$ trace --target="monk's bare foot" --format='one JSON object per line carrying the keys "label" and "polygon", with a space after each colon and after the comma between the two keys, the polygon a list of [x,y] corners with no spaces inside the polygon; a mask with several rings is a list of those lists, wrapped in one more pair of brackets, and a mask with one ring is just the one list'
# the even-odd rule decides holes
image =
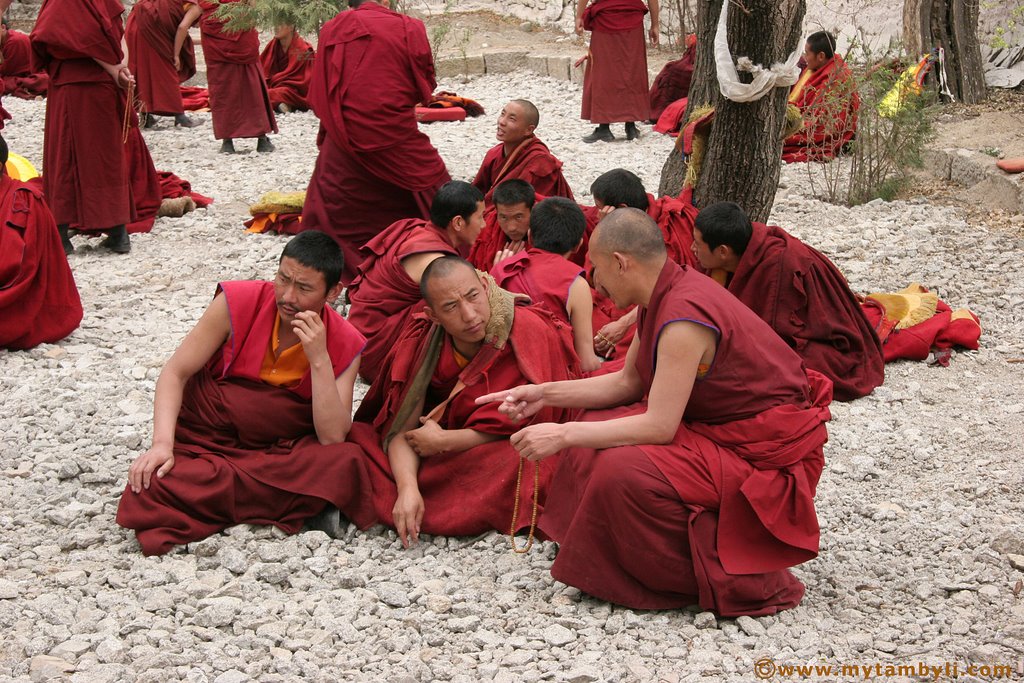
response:
{"label": "monk's bare foot", "polygon": [[69,237],[67,225],[59,225],[58,230],[65,255],[68,255],[74,252],[75,248]]}
{"label": "monk's bare foot", "polygon": [[200,125],[199,121],[195,120],[184,114],[179,114],[174,117],[174,125],[186,128],[191,128]]}
{"label": "monk's bare foot", "polygon": [[627,140],[633,140],[639,138],[640,136],[639,130],[634,122],[627,122],[625,125],[625,132]]}
{"label": "monk's bare foot", "polygon": [[592,133],[582,138],[584,142],[589,143],[600,141],[609,142],[615,139],[608,124],[602,124],[597,126]]}
{"label": "monk's bare foot", "polygon": [[220,152],[226,154],[232,154],[236,153],[233,143],[233,139],[228,138],[224,140],[220,149]]}
{"label": "monk's bare foot", "polygon": [[266,153],[273,152],[275,148],[274,146],[266,135],[258,137],[257,148],[257,152]]}
{"label": "monk's bare foot", "polygon": [[102,241],[101,246],[119,254],[126,254],[130,252],[131,246],[129,235],[125,226],[120,226],[108,231],[108,237]]}
{"label": "monk's bare foot", "polygon": [[286,103],[279,103],[275,108],[275,112],[285,114],[290,113],[294,110],[292,106]]}

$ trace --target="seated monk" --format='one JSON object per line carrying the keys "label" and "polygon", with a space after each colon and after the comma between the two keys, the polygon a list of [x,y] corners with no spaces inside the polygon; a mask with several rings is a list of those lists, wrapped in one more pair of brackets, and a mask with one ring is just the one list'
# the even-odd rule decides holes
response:
{"label": "seated monk", "polygon": [[544,306],[553,315],[572,328],[574,347],[584,372],[591,372],[601,368],[601,360],[594,352],[592,316],[594,305],[590,286],[585,277],[583,268],[568,259],[582,244],[586,221],[580,208],[574,201],[554,196],[542,201],[534,207],[530,217],[531,246],[517,254],[495,264],[491,272],[497,284],[508,291],[526,294],[533,303]]}
{"label": "seated monk", "polygon": [[297,33],[294,25],[282,24],[276,28],[274,37],[261,52],[260,59],[272,105],[277,112],[305,111],[310,108],[307,97],[315,53],[314,48]]}
{"label": "seated monk", "polygon": [[495,189],[492,198],[493,205],[484,211],[485,227],[472,246],[467,259],[479,270],[486,272],[500,261],[520,252],[528,246],[531,211],[536,201],[540,199],[533,188],[527,181],[515,178],[501,182]]}
{"label": "seated monk", "polygon": [[841,56],[835,53],[836,40],[829,32],[821,31],[810,35],[806,41],[803,59],[806,64],[797,83],[791,89],[789,103],[799,108],[803,122],[802,129],[784,140],[782,156],[784,162],[828,161],[839,154],[844,146],[855,137],[857,125],[857,113],[860,103],[854,78]]}
{"label": "seated monk", "polygon": [[483,195],[474,186],[462,181],[449,181],[438,190],[430,209],[430,220],[408,219],[394,223],[362,248],[365,258],[359,267],[359,273],[347,290],[349,304],[348,321],[368,339],[361,363],[360,376],[369,383],[373,382],[387,353],[422,299],[419,284],[423,271],[431,261],[446,254],[456,254],[473,244],[483,227]]}
{"label": "seated monk", "polygon": [[5,21],[0,26],[0,50],[2,57],[0,64],[0,75],[3,79],[3,95],[12,95],[24,99],[33,99],[47,95],[49,76],[45,70],[33,70],[31,41],[28,35],[8,28]]}
{"label": "seated monk", "polygon": [[5,141],[0,137],[0,259],[0,349],[28,349],[42,343],[52,343],[64,338],[78,327],[83,317],[83,309],[73,275],[63,251],[54,218],[43,198],[39,184],[29,184],[12,179],[6,172],[8,149]]}
{"label": "seated monk", "polygon": [[[425,270],[420,283],[425,312],[410,319],[358,411],[351,438],[369,454],[375,512],[384,523],[395,528],[404,546],[416,542],[420,533],[451,535],[479,534],[492,529],[505,532],[528,528],[543,505],[548,481],[556,465],[555,461],[526,469],[506,438],[518,428],[502,416],[494,404],[477,405],[475,398],[500,388],[523,382],[542,382],[579,376],[567,329],[540,308],[516,304],[515,296],[497,287],[459,256],[446,255],[433,260]],[[537,420],[560,420],[563,410],[544,410]]]}
{"label": "seated monk", "polygon": [[868,394],[885,380],[882,344],[843,275],[827,257],[776,226],[752,223],[740,207],[732,202],[719,202],[704,209],[697,215],[693,231],[695,255],[704,270],[726,285],[729,291],[773,328],[780,337],[803,358],[806,366],[829,377],[833,383],[836,400],[848,401]]}
{"label": "seated monk", "polygon": [[651,110],[650,119],[652,123],[656,123],[661,115],[669,105],[688,96],[694,70],[696,47],[696,36],[691,34],[686,37],[684,53],[680,59],[671,61],[664,66],[655,79],[649,93]]}
{"label": "seated monk", "polygon": [[351,423],[354,384],[365,339],[329,306],[340,292],[341,249],[325,234],[309,231],[296,236],[285,246],[274,282],[246,281],[220,283],[214,300],[162,370],[155,389],[153,446],[132,463],[117,514],[118,525],[135,530],[144,555],[169,553],[173,546],[202,539],[234,524],[273,524],[287,533],[297,533],[306,519],[319,514],[331,502],[362,528],[376,522],[371,512],[365,456],[359,447],[346,442]]}
{"label": "seated monk", "polygon": [[528,100],[516,99],[506,104],[499,115],[496,136],[500,143],[487,152],[473,183],[484,195],[488,206],[492,205],[492,195],[497,185],[506,179],[517,178],[527,181],[538,194],[545,196],[560,196],[573,199],[573,193],[562,173],[562,163],[534,133],[540,119],[536,106]]}
{"label": "seated monk", "polygon": [[816,372],[804,370],[801,360],[762,320],[703,274],[670,261],[656,223],[641,211],[630,208],[615,210],[595,231],[589,251],[598,287],[622,307],[641,307],[638,331],[621,371],[581,380],[519,386],[480,397],[478,403],[500,402],[499,410],[513,420],[533,419],[537,412],[555,407],[588,409],[578,422],[531,424],[509,438],[521,456],[535,462],[562,453],[538,527],[560,546],[551,576],[594,596],[635,609],[670,609],[696,604],[725,616],[770,614],[799,604],[805,587],[786,569],[818,555],[819,531],[813,500],[822,465],[832,383]]}

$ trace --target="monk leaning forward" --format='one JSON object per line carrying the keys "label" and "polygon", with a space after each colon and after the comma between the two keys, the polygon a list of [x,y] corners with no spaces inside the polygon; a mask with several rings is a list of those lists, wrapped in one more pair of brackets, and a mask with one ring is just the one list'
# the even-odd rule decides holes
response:
{"label": "monk leaning forward", "polygon": [[[497,404],[477,404],[475,398],[514,383],[551,381],[579,376],[568,330],[542,309],[516,304],[514,296],[481,277],[466,260],[448,254],[429,263],[420,282],[426,308],[408,323],[357,413],[351,437],[370,455],[376,515],[397,530],[404,545],[416,542],[419,534],[472,535],[493,529],[504,532],[530,527],[535,509],[542,510],[548,482],[556,464],[555,460],[526,468],[509,443],[507,436],[518,428],[498,412]],[[537,416],[537,420],[558,420],[565,417],[560,409],[547,409]]]}
{"label": "monk leaning forward", "polygon": [[813,371],[804,372],[800,359],[765,323],[706,276],[668,260],[658,226],[639,209],[617,209],[597,227],[589,247],[598,287],[620,305],[641,307],[638,330],[621,372],[577,381],[523,386],[481,397],[479,401],[501,401],[501,411],[513,419],[525,419],[552,407],[588,408],[580,422],[530,425],[510,438],[522,457],[535,461],[562,452],[540,521],[540,530],[560,544],[552,576],[601,599],[640,609],[677,608],[695,603],[726,616],[770,614],[799,604],[805,588],[786,568],[816,557],[820,534],[812,499],[822,467],[832,383]]}
{"label": "monk leaning forward", "polygon": [[319,232],[304,232],[285,246],[274,282],[221,282],[214,300],[162,370],[155,392],[153,446],[132,464],[116,517],[119,525],[135,530],[144,555],[164,554],[175,545],[196,541],[238,523],[271,524],[291,534],[331,502],[362,528],[375,522],[371,510],[365,457],[359,447],[345,442],[350,428],[354,384],[365,339],[328,305],[340,294],[341,253],[332,240]]}
{"label": "monk leaning forward", "polygon": [[266,80],[272,106],[276,112],[287,113],[294,111],[305,111],[309,109],[308,92],[315,55],[314,48],[299,35],[293,25],[283,24],[276,28],[274,38],[269,42],[260,55],[261,66]]}

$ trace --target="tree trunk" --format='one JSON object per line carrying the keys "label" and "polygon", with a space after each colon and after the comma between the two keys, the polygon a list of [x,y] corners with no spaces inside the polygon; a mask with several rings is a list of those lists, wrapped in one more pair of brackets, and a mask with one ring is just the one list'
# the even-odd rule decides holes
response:
{"label": "tree trunk", "polygon": [[[777,187],[781,164],[781,135],[784,125],[788,89],[778,87],[756,102],[736,103],[722,97],[719,90],[714,60],[713,43],[722,0],[699,0],[697,19],[697,55],[685,121],[696,108],[709,105],[715,106],[715,116],[708,139],[707,150],[694,194],[695,203],[700,208],[719,201],[727,200],[737,202],[753,220],[764,221],[769,215]],[[805,0],[731,0],[728,25],[729,43],[734,59],[744,56],[765,67],[784,61],[800,43],[800,31],[805,9]],[[661,194],[677,195],[681,189],[686,165],[675,150],[666,162],[659,190]],[[745,81],[751,80],[749,74],[741,74]]]}
{"label": "tree trunk", "polygon": [[[968,104],[975,104],[985,100],[987,96],[982,60],[978,38],[979,0],[905,0],[903,18],[904,41],[911,57],[926,53],[936,47],[943,47],[946,61],[945,68],[949,89],[958,101]],[[932,83],[938,84],[938,72],[932,71]]]}

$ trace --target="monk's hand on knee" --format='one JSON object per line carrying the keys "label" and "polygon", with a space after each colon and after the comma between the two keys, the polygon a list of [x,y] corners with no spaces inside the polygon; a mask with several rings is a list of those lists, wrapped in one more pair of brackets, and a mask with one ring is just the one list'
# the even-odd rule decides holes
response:
{"label": "monk's hand on knee", "polygon": [[418,489],[408,488],[399,490],[397,499],[393,509],[393,515],[396,531],[404,547],[409,548],[411,544],[417,543],[424,511],[424,502]]}
{"label": "monk's hand on knee", "polygon": [[512,389],[492,393],[479,397],[474,401],[478,406],[486,403],[499,402],[498,411],[508,417],[510,421],[515,422],[530,418],[544,407],[542,385],[522,385]]}
{"label": "monk's hand on knee", "polygon": [[311,367],[317,362],[329,361],[329,357],[326,342],[326,329],[323,322],[318,314],[312,311],[300,311],[292,322],[293,329],[299,338]]}
{"label": "monk's hand on knee", "polygon": [[566,445],[564,425],[552,423],[543,423],[527,427],[517,432],[510,437],[510,443],[523,458],[532,461],[539,461],[564,449]]}
{"label": "monk's hand on knee", "polygon": [[446,432],[436,421],[422,416],[420,422],[422,426],[416,429],[410,430],[405,433],[406,441],[419,456],[423,457],[435,455],[446,451]]}
{"label": "monk's hand on knee", "polygon": [[172,448],[154,446],[136,459],[129,469],[129,485],[134,493],[139,493],[144,489],[149,489],[153,475],[161,479],[174,467],[174,458]]}

